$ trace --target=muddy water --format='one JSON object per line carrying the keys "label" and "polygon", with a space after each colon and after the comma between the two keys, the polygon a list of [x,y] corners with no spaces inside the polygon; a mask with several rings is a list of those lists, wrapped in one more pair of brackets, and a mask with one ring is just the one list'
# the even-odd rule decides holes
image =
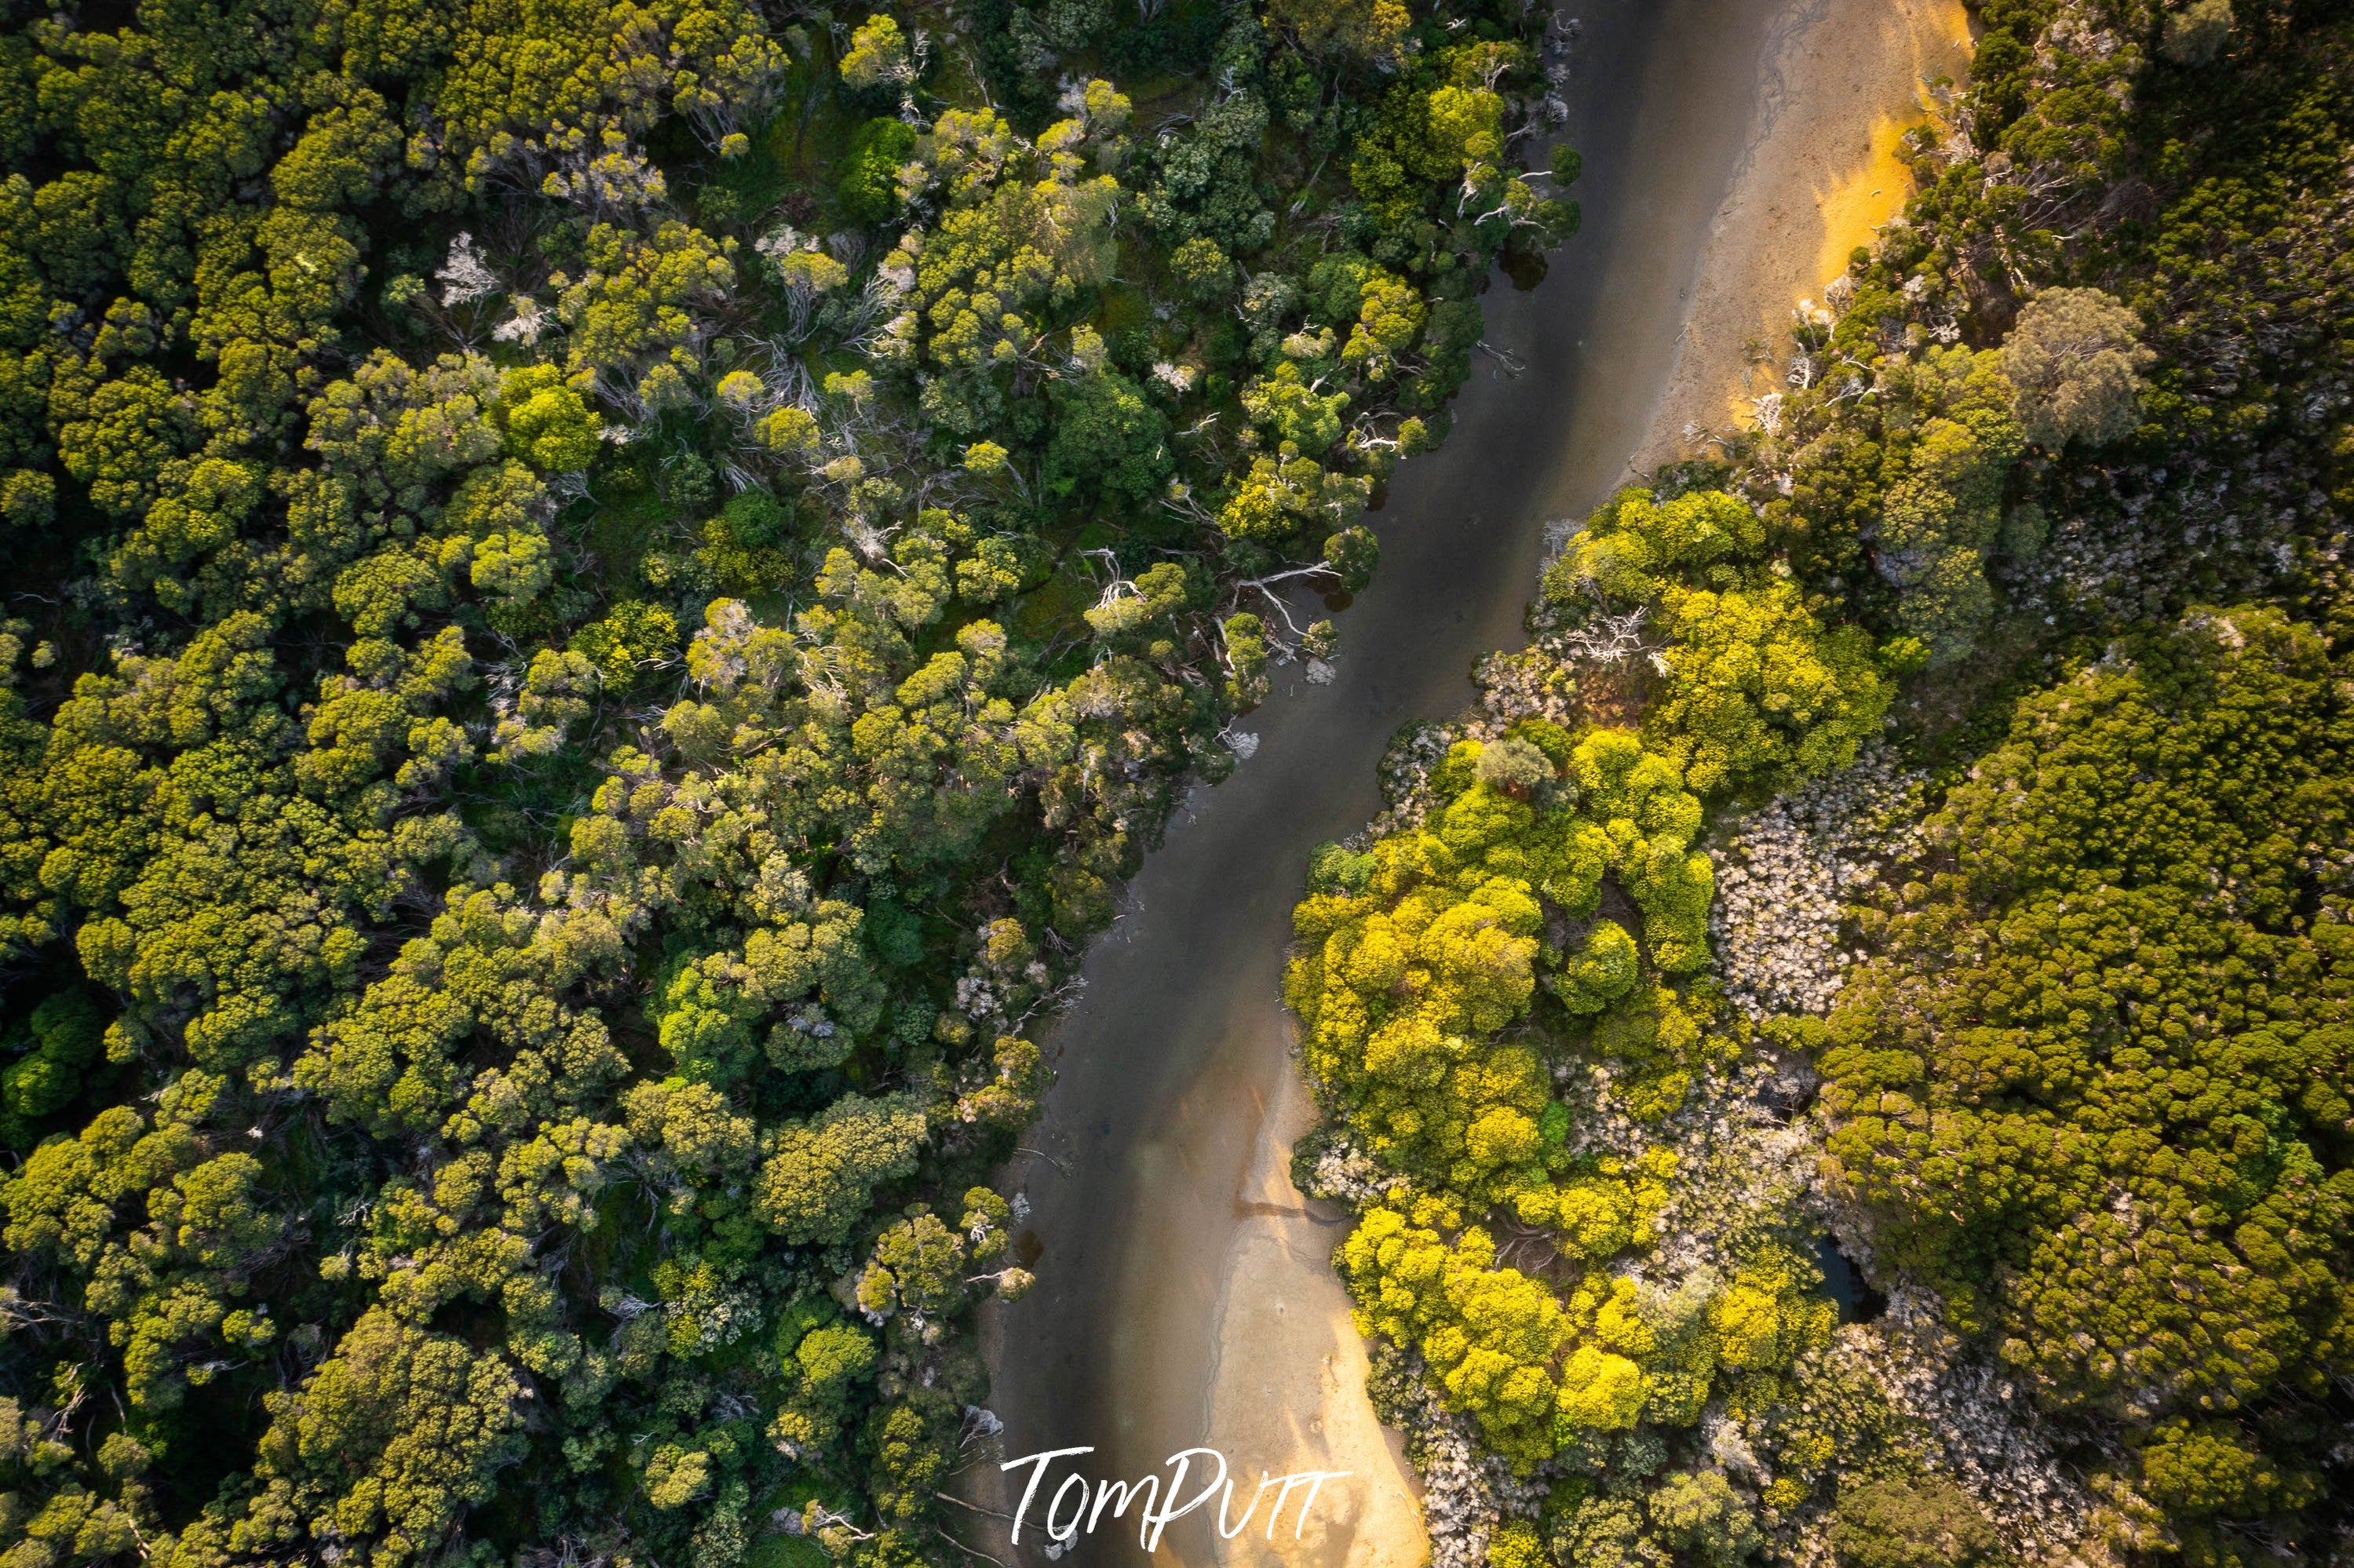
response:
{"label": "muddy water", "polygon": [[[1273,1547],[1251,1535],[1214,1553],[1360,1568],[1409,1568],[1425,1554],[1409,1474],[1364,1407],[1362,1353],[1326,1260],[1341,1227],[1293,1192],[1282,1169],[1285,1147],[1307,1118],[1278,992],[1282,948],[1310,848],[1355,830],[1378,810],[1374,764],[1402,722],[1451,714],[1472,695],[1467,672],[1479,652],[1516,643],[1548,519],[1583,514],[1622,481],[1659,413],[1721,204],[1741,164],[1770,57],[1768,0],[1563,0],[1582,25],[1566,139],[1585,152],[1584,226],[1534,291],[1489,295],[1489,341],[1525,366],[1517,376],[1481,355],[1446,446],[1405,466],[1376,524],[1384,553],[1378,581],[1340,620],[1344,647],[1332,684],[1312,688],[1287,671],[1275,697],[1245,722],[1263,745],[1225,786],[1195,793],[1129,892],[1124,916],[1089,954],[1087,992],[1046,1042],[1059,1077],[1010,1180],[1028,1193],[1040,1255],[1034,1292],[984,1322],[1007,1456],[1090,1444],[1095,1475],[1141,1478],[1180,1448],[1214,1443],[1253,1485],[1261,1469],[1346,1468],[1299,1542],[1287,1516]],[[1170,1530],[1161,1551],[1184,1563],[1212,1562],[1214,1540],[1198,1515]],[[1104,1562],[1135,1560],[1136,1535],[1107,1526],[1076,1551]],[[960,1534],[1010,1563],[1003,1523]],[[1014,1494],[970,1493],[1002,1509]]]}

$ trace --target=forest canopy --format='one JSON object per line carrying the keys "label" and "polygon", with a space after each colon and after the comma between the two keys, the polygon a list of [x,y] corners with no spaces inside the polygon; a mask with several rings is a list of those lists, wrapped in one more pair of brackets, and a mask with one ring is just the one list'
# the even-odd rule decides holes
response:
{"label": "forest canopy", "polygon": [[987,1397],[967,1310],[1026,1288],[1017,1204],[988,1185],[1044,1087],[1034,1030],[1186,779],[1230,770],[1226,725],[1267,692],[1269,666],[1332,645],[1313,594],[1363,588],[1379,559],[1364,505],[1396,461],[1441,436],[1500,256],[1531,268],[1576,221],[1562,179],[1532,168],[1561,42],[1511,5],[1309,13],[1183,0],[1133,19],[1089,3],[839,13],[788,3],[143,3],[0,10],[0,542],[13,570],[0,637],[0,1548],[11,1568],[113,1561],[687,1564],[960,1562],[937,1497]]}

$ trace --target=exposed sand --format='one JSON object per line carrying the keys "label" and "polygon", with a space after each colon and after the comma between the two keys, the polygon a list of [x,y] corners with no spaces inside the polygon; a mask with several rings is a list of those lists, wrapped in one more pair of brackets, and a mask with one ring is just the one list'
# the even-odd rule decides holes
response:
{"label": "exposed sand", "polygon": [[1965,79],[1972,43],[1968,16],[1959,0],[1801,0],[1783,6],[1774,21],[1770,57],[1746,154],[1715,220],[1711,248],[1694,290],[1669,390],[1633,467],[1643,471],[1691,450],[1692,434],[1752,419],[1755,399],[1778,386],[1777,362],[1787,358],[1792,310],[1803,300],[1819,301],[1826,284],[1844,271],[1853,248],[1868,243],[1911,194],[1911,174],[1898,155],[1898,141],[1931,109],[1930,88],[1939,78]]}
{"label": "exposed sand", "polygon": [[[1326,1485],[1303,1520],[1298,1501],[1279,1518],[1264,1518],[1216,1550],[1219,1562],[1244,1564],[1310,1562],[1360,1568],[1414,1568],[1429,1555],[1419,1509],[1420,1483],[1405,1458],[1403,1437],[1379,1425],[1364,1393],[1367,1351],[1351,1319],[1349,1300],[1331,1266],[1331,1248],[1346,1231],[1341,1214],[1307,1204],[1288,1179],[1289,1146],[1313,1126],[1314,1109],[1297,1073],[1283,1077],[1278,1100],[1260,1119],[1250,1168],[1236,1199],[1237,1213],[1250,1219],[1236,1231],[1226,1255],[1215,1324],[1216,1364],[1211,1385],[1209,1429],[1219,1446],[1278,1475],[1312,1469],[1350,1472]],[[1255,1467],[1236,1494],[1257,1483]]]}

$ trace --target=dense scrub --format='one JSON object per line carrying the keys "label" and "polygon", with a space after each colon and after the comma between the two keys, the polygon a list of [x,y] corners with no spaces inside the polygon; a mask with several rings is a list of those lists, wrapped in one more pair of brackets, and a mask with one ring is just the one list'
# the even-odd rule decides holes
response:
{"label": "dense scrub", "polygon": [[1435,438],[1480,330],[1477,293],[1500,254],[1531,263],[1575,220],[1549,175],[1523,172],[1558,47],[1519,8],[1274,7],[986,5],[842,17],[787,4],[150,4],[0,13],[0,545],[11,565],[0,693],[0,1546],[12,1568],[106,1560],[693,1563],[955,1561],[934,1504],[986,1395],[960,1319],[979,1296],[1023,1289],[1014,1208],[984,1184],[1044,1086],[1026,1032],[1189,774],[1225,771],[1225,724],[1264,693],[1269,661],[1331,651],[1331,626],[1286,595],[1362,588],[1378,554],[1360,511],[1395,461]]}
{"label": "dense scrub", "polygon": [[[1897,671],[1920,662],[1920,643],[1823,622],[1769,561],[1758,516],[1722,491],[1632,492],[1599,510],[1548,571],[1533,618],[1541,635],[1477,710],[1434,737],[1458,736],[1430,768],[1393,773],[1393,811],[1361,850],[1331,845],[1315,858],[1287,986],[1326,1122],[1294,1160],[1306,1191],[1352,1203],[1358,1221],[1335,1255],[1363,1331],[1384,1343],[1374,1391],[1427,1466],[1467,1438],[1505,1469],[1466,1491],[1458,1463],[1434,1470],[1432,1523],[1441,1562],[1734,1562],[1817,1528],[1841,1472],[1884,1476],[1902,1490],[1918,1472],[1926,1439],[1835,1330],[1815,1251],[1820,1211],[1795,1167],[1758,1154],[1773,1121],[1756,1101],[1772,1088],[1768,1038],[1710,973],[1714,868],[1699,840],[1708,807],[1837,774],[1879,730]],[[1591,719],[1642,696],[1639,732]],[[1442,1409],[1412,1419],[1423,1385]]]}
{"label": "dense scrub", "polygon": [[[1792,499],[1766,508],[1869,619],[1884,607],[1895,490],[1854,482],[1840,512],[1808,506],[1862,471],[1879,397],[1826,408],[1850,374],[1884,376],[1890,351],[1946,334],[1995,350],[2026,447],[1979,556],[1996,583],[1973,620],[1988,652],[1961,683],[2051,683],[2016,705],[1999,695],[1924,753],[1970,764],[1927,821],[1928,853],[1874,894],[1851,927],[1872,961],[1854,972],[1821,1056],[1833,1183],[1864,1210],[1861,1235],[1895,1276],[1925,1283],[2050,1414],[2081,1424],[2104,1528],[2123,1549],[2225,1563],[2264,1552],[2324,1555],[2340,1525],[2333,1452],[2346,1258],[2344,1064],[2333,1044],[2345,873],[2341,689],[2348,377],[2343,233],[2354,110],[2345,22],[2329,7],[2202,5],[2158,13],[1989,6],[1989,45],[1948,139],[1915,138],[1924,188],[1905,228],[1851,270],[1840,315],[1809,340],[1817,386],[1790,398],[1792,424],[1743,453],[1755,496],[1787,482]],[[1924,1077],[1905,1086],[1901,1062],[1923,1047]]]}
{"label": "dense scrub", "polygon": [[1985,1333],[2050,1409],[2094,1414],[2132,1436],[2126,1474],[2198,1549],[2215,1551],[2210,1519],[2292,1516],[2321,1491],[2334,1380],[2347,1370],[2353,1191],[2347,1020],[2349,734],[2339,676],[2319,636],[2268,609],[2199,615],[2020,704],[2008,741],[1979,759],[1927,824],[1931,857],[1859,916],[1876,950],[1829,1018],[1821,1056],[1833,1175],[1862,1204],[1883,1264],[1937,1287],[1958,1328]]}
{"label": "dense scrub", "polygon": [[[1528,650],[1482,663],[1483,703],[1449,726],[1405,736],[1385,768],[1393,807],[1364,839],[1319,854],[1298,920],[1292,993],[1327,1118],[1297,1165],[1303,1186],[1358,1211],[1336,1259],[1379,1351],[1375,1397],[1418,1420],[1441,1561],[1505,1567],[1672,1563],[2333,1562],[2344,1555],[2349,1243],[2347,756],[2348,166],[2354,136],[2354,32],[2332,5],[1988,0],[1973,80],[1906,142],[1920,194],[1795,325],[1781,387],[1757,399],[1755,420],[1589,517],[1545,574]],[[1596,806],[1582,769],[1597,747],[1641,754],[1699,906],[1722,877],[1778,933],[1695,953],[1638,893],[1659,820],[1601,827],[1614,850],[1557,870]],[[1886,1317],[1834,1326],[1815,1265],[1828,1233],[1885,1295]]]}

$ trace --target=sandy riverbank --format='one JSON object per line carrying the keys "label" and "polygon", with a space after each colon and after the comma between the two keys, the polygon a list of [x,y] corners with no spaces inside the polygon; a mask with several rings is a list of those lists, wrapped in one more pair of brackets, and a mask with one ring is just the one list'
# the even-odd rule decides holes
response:
{"label": "sandy riverbank", "polygon": [[1420,1512],[1420,1485],[1405,1457],[1402,1435],[1381,1426],[1364,1393],[1368,1357],[1331,1263],[1331,1248],[1346,1229],[1338,1213],[1318,1213],[1304,1202],[1287,1175],[1290,1146],[1314,1125],[1314,1109],[1299,1075],[1280,1079],[1276,1101],[1266,1109],[1236,1208],[1239,1224],[1225,1263],[1215,1325],[1216,1361],[1211,1383],[1209,1429],[1235,1453],[1252,1456],[1251,1483],[1261,1467],[1277,1475],[1313,1469],[1342,1472],[1304,1520],[1296,1510],[1244,1531],[1218,1550],[1221,1562],[1245,1564],[1315,1563],[1361,1568],[1413,1568],[1429,1554]]}
{"label": "sandy riverbank", "polygon": [[1934,108],[1933,83],[1966,79],[1971,44],[1968,16],[1959,0],[1803,0],[1778,8],[1748,149],[1715,217],[1704,266],[1694,288],[1669,389],[1634,466],[1644,471],[1690,450],[1690,433],[1751,420],[1755,398],[1778,387],[1778,363],[1787,359],[1792,311],[1802,300],[1819,302],[1826,284],[1845,270],[1851,249],[1869,243],[1911,193],[1911,175],[1897,152],[1902,134]]}
{"label": "sandy riverbank", "polygon": [[[1345,651],[1329,687],[1290,680],[1248,721],[1264,744],[1231,781],[1194,794],[1127,894],[1120,923],[1089,951],[1085,994],[1046,1042],[1059,1075],[1026,1155],[1009,1174],[1032,1201],[1039,1285],[1026,1299],[982,1319],[1007,1457],[1087,1444],[1077,1467],[1097,1478],[1144,1478],[1185,1446],[1216,1446],[1239,1476],[1237,1508],[1263,1471],[1351,1470],[1324,1491],[1308,1531],[1219,1542],[1198,1515],[1170,1530],[1161,1554],[1180,1563],[1281,1562],[1292,1568],[1412,1568],[1428,1551],[1399,1439],[1375,1423],[1363,1390],[1364,1353],[1329,1260],[1341,1216],[1308,1206],[1288,1181],[1288,1148],[1310,1119],[1278,991],[1284,943],[1311,845],[1355,831],[1379,809],[1373,764],[1401,722],[1456,712],[1472,694],[1466,673],[1480,652],[1515,645],[1548,519],[1583,514],[1628,477],[1629,454],[1657,451],[1691,422],[1720,425],[1738,392],[1743,337],[1781,332],[1789,306],[1902,198],[1882,170],[1939,34],[1960,12],[1923,0],[1577,0],[1583,26],[1568,139],[1585,152],[1585,227],[1534,291],[1490,293],[1488,341],[1527,366],[1518,376],[1486,363],[1458,400],[1454,437],[1403,470],[1380,516],[1384,571],[1341,622]],[[1076,1547],[1091,1561],[1132,1561],[1136,1536],[1107,1529]],[[1017,1552],[995,1531],[971,1538],[1005,1562],[1040,1563],[1029,1531]],[[1003,1510],[1014,1499],[976,1467],[974,1500]]]}

